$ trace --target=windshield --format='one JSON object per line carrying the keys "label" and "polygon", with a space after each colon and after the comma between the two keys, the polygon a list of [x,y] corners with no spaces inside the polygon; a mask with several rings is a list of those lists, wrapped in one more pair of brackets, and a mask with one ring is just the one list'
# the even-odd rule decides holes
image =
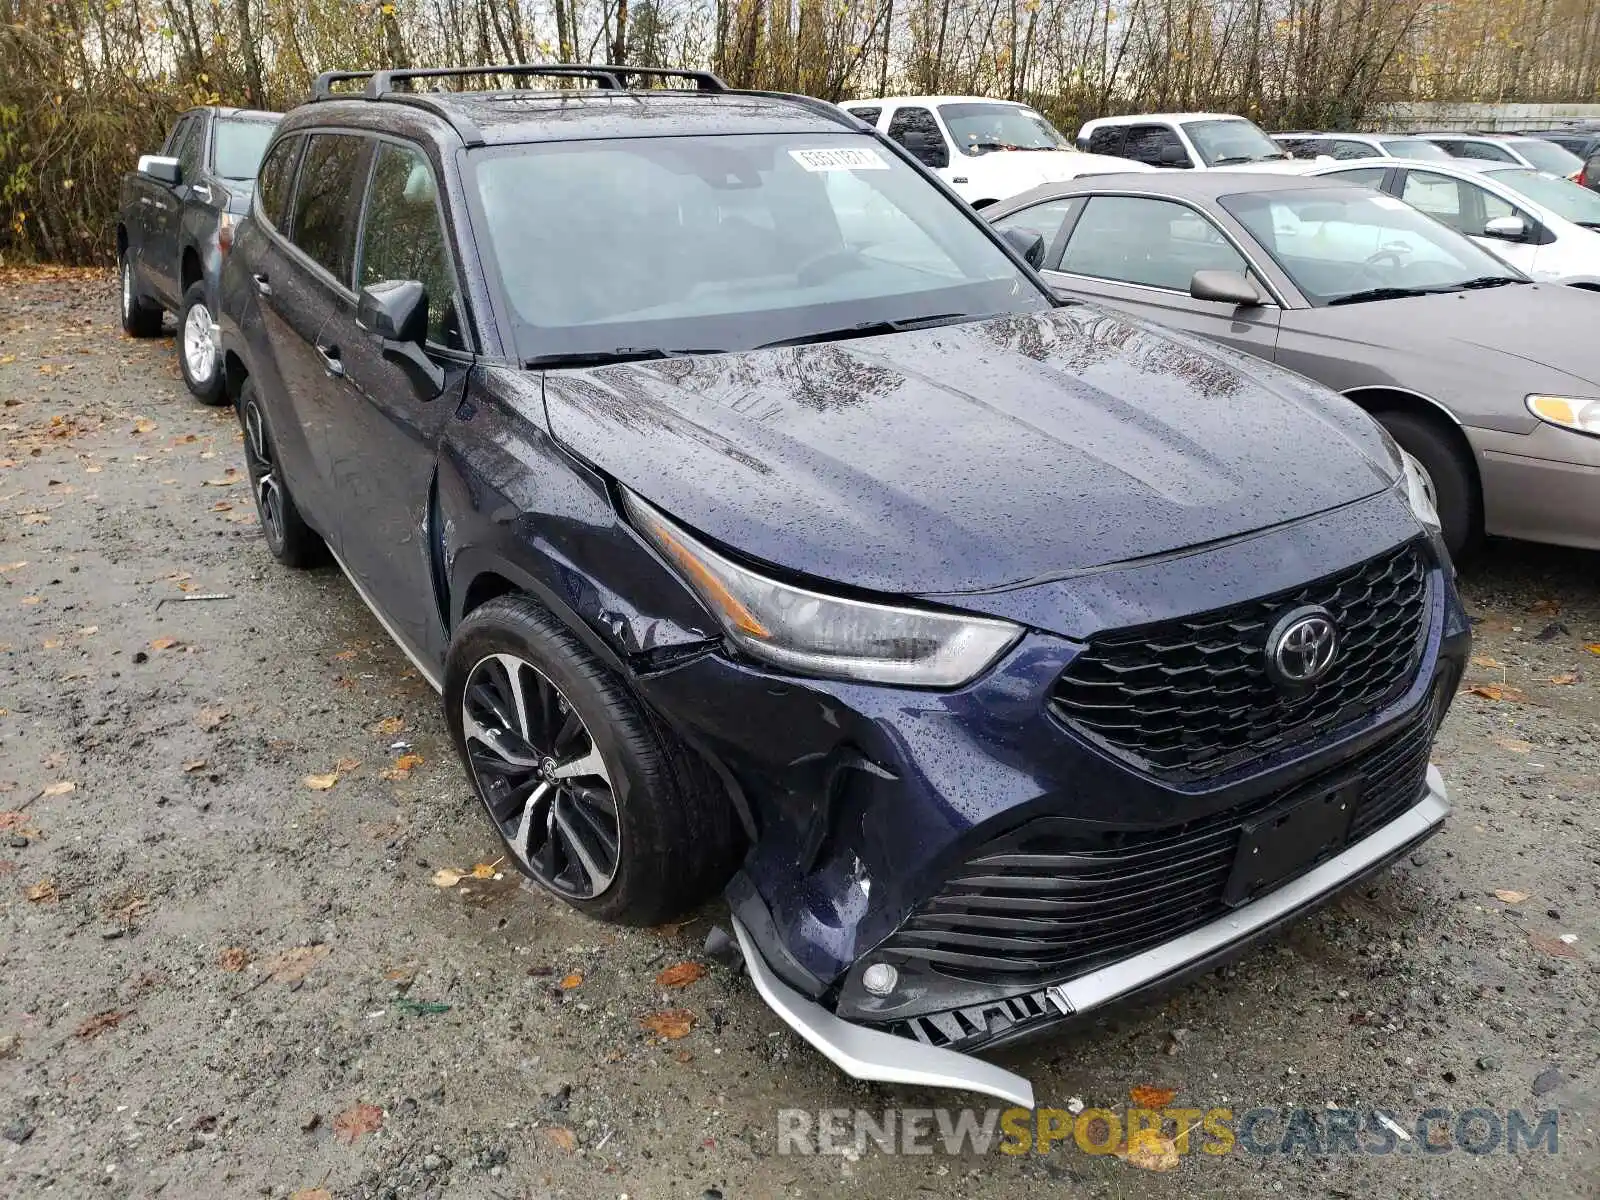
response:
{"label": "windshield", "polygon": [[1600,195],[1562,176],[1524,168],[1515,168],[1484,173],[1566,220],[1589,227],[1600,226]]}
{"label": "windshield", "polygon": [[1459,290],[1464,286],[1482,286],[1484,281],[1522,281],[1522,276],[1462,235],[1395,198],[1366,189],[1341,187],[1221,196],[1219,203],[1245,226],[1312,304],[1319,305],[1426,292]]}
{"label": "windshield", "polygon": [[1579,157],[1560,145],[1540,138],[1517,139],[1510,143],[1512,148],[1532,165],[1540,170],[1564,176],[1574,175],[1582,168],[1583,162]]}
{"label": "windshield", "polygon": [[964,155],[975,156],[998,150],[1065,150],[1071,148],[1068,142],[1042,115],[1027,107],[1009,104],[973,103],[948,103],[940,105],[939,109],[955,145]]}
{"label": "windshield", "polygon": [[710,352],[745,349],[873,324],[1028,312],[1052,307],[1051,301],[1007,256],[976,221],[910,166],[859,134],[808,136],[756,135],[648,138],[521,145],[482,151],[474,156],[476,191],[523,358],[649,350]]}
{"label": "windshield", "polygon": [[220,119],[215,122],[213,157],[214,170],[217,175],[232,180],[253,181],[265,149],[273,134],[277,122],[264,120],[236,120]]}
{"label": "windshield", "polygon": [[1382,140],[1381,144],[1386,152],[1393,157],[1429,161],[1450,161],[1453,157],[1440,146],[1425,139],[1417,138],[1391,138]]}
{"label": "windshield", "polygon": [[1288,154],[1253,123],[1244,119],[1184,121],[1183,128],[1193,142],[1207,166],[1222,166],[1242,163],[1289,158]]}

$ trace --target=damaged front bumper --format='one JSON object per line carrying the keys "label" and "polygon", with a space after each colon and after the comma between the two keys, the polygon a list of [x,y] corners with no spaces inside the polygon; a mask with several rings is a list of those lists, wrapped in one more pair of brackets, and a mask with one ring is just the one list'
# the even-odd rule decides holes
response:
{"label": "damaged front bumper", "polygon": [[[1424,798],[1399,817],[1307,873],[1212,922],[1124,960],[1042,989],[1051,1008],[1013,1026],[1008,1041],[1033,1035],[1109,1005],[1172,984],[1220,965],[1264,936],[1390,864],[1441,828],[1450,807],[1438,767],[1428,766]],[[735,916],[733,924],[748,969],[760,996],[791,1028],[847,1074],[865,1080],[968,1090],[1032,1108],[1035,1094],[1028,1079],[972,1056],[845,1020],[786,985],[765,962],[748,930]]]}

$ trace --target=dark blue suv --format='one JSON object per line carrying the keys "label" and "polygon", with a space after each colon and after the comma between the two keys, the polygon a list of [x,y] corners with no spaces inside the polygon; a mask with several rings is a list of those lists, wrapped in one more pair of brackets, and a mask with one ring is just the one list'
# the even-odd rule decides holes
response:
{"label": "dark blue suv", "polygon": [[[1428,751],[1463,669],[1469,632],[1420,476],[1375,423],[1334,393],[1257,360],[1053,296],[1030,265],[1039,247],[1005,240],[897,146],[834,106],[801,97],[734,91],[706,73],[529,66],[330,75],[280,124],[224,274],[223,358],[268,547],[293,567],[330,553],[443,700],[466,774],[518,865],[543,886],[598,919],[655,923],[723,888],[755,986],[786,1021],[848,1072],[866,1078],[961,1086],[1031,1103],[1028,1082],[966,1053],[1015,1040],[1211,965],[1402,853],[1441,825],[1448,801]],[[483,91],[426,91],[476,76],[510,79]]]}

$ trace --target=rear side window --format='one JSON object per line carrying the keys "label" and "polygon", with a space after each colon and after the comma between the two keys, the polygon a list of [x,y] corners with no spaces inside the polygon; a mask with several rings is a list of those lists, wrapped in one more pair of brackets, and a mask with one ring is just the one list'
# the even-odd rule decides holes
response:
{"label": "rear side window", "polygon": [[387,280],[417,280],[426,288],[429,318],[427,337],[430,342],[453,349],[465,349],[459,317],[459,299],[446,250],[437,201],[437,185],[429,161],[418,150],[389,143],[379,143],[363,225],[359,280],[360,287]]}
{"label": "rear side window", "polygon": [[314,134],[309,137],[296,187],[292,242],[340,282],[349,287],[352,271],[352,247],[356,214],[362,192],[360,170],[366,160],[364,139],[350,135]]}
{"label": "rear side window", "polygon": [[262,212],[271,225],[281,230],[287,228],[288,204],[294,179],[294,170],[304,138],[295,134],[275,144],[264,160],[260,169],[258,184],[258,196]]}
{"label": "rear side window", "polygon": [[[920,107],[901,107],[894,113],[887,131],[887,136],[905,146],[910,153],[931,168],[942,168],[948,166],[949,154],[939,127],[931,111]],[[913,145],[918,139],[907,136],[920,133],[920,144]]]}
{"label": "rear side window", "polygon": [[1382,153],[1374,147],[1364,142],[1350,139],[1330,139],[1325,150],[1319,151],[1330,155],[1337,160],[1350,160],[1374,157]]}
{"label": "rear side window", "polygon": [[169,151],[169,155],[178,159],[181,169],[181,183],[193,183],[198,176],[204,139],[204,118],[197,115],[188,118]]}
{"label": "rear side window", "polygon": [[[1185,166],[1192,165],[1177,133],[1169,127],[1162,125],[1136,125],[1128,128],[1126,140],[1122,152],[1123,157],[1152,165]],[[1182,155],[1181,160],[1170,154],[1173,150]],[[1164,155],[1175,161],[1164,161]]]}
{"label": "rear side window", "polygon": [[1100,126],[1091,132],[1086,148],[1087,152],[1115,156],[1121,156],[1125,130],[1124,126]]}
{"label": "rear side window", "polygon": [[1512,162],[1516,161],[1512,154],[1504,148],[1491,143],[1466,141],[1457,143],[1458,148],[1451,151],[1463,158],[1505,162]]}
{"label": "rear side window", "polygon": [[870,125],[876,126],[880,118],[882,111],[882,107],[852,107],[847,110],[854,116]]}
{"label": "rear side window", "polygon": [[1388,169],[1384,167],[1367,167],[1334,172],[1330,172],[1328,176],[1348,181],[1353,184],[1359,184],[1381,190]]}

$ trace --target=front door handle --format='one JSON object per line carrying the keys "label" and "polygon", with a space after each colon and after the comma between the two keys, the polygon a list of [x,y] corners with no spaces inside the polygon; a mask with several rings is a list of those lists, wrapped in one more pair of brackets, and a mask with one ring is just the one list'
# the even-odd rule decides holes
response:
{"label": "front door handle", "polygon": [[317,350],[323,361],[326,374],[331,377],[343,377],[344,369],[337,346],[326,346],[318,345]]}
{"label": "front door handle", "polygon": [[213,198],[211,188],[206,184],[196,184],[191,190],[191,194],[195,196],[203,196],[205,203],[211,203]]}
{"label": "front door handle", "polygon": [[270,296],[272,292],[268,276],[263,273],[255,273],[253,277],[258,293],[263,296]]}

